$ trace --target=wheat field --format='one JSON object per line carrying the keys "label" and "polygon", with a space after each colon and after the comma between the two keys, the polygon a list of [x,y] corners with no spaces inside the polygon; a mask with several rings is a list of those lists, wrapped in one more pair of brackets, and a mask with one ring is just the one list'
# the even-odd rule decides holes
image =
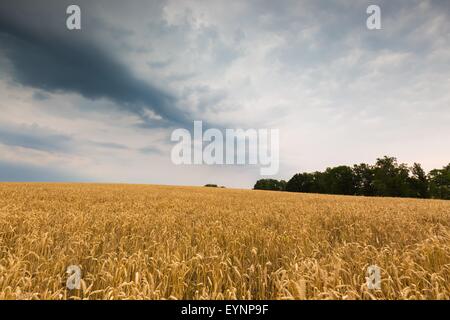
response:
{"label": "wheat field", "polygon": [[[0,299],[450,299],[450,201],[352,197],[211,188],[132,185],[2,183],[0,187]],[[81,288],[72,290],[66,287],[67,267],[75,264],[82,269]],[[366,268],[375,264],[381,269],[381,289],[369,289],[366,282]]]}

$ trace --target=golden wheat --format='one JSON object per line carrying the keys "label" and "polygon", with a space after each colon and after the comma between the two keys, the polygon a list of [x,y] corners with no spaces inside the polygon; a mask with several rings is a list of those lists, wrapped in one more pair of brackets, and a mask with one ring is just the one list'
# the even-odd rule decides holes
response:
{"label": "golden wheat", "polygon": [[[352,197],[225,189],[130,185],[57,184],[0,184],[0,299],[450,299],[450,201]],[[380,290],[370,290],[366,283],[366,270],[371,264],[381,267],[382,286]],[[73,291],[66,288],[67,268],[72,264],[82,268],[81,288]]]}

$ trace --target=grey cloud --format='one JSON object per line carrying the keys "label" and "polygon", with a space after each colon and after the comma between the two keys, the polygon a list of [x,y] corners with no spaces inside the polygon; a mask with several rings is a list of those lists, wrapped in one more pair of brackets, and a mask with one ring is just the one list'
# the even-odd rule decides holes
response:
{"label": "grey cloud", "polygon": [[91,147],[118,150],[129,150],[128,146],[119,143],[111,142],[105,142],[93,140],[78,140],[71,136],[40,127],[36,125],[29,126],[25,125],[17,126],[5,125],[0,126],[0,143],[10,146],[16,147],[20,147],[53,153],[64,153],[68,154],[76,152],[86,147]]}
{"label": "grey cloud", "polygon": [[198,86],[190,87],[186,87],[183,89],[182,96],[185,99],[189,99],[190,96],[195,97],[196,103],[195,107],[201,112],[203,113],[209,110],[212,111],[220,111],[220,102],[226,99],[228,95],[227,90],[219,89],[214,89],[209,86],[205,85],[200,85]]}
{"label": "grey cloud", "polygon": [[38,91],[33,94],[33,99],[40,101],[48,100],[50,97],[47,93],[39,91]]}
{"label": "grey cloud", "polygon": [[89,141],[89,144],[93,145],[91,146],[96,146],[110,149],[123,150],[128,150],[129,148],[125,145],[117,143],[107,142],[101,142],[93,141]]}
{"label": "grey cloud", "polygon": [[147,147],[146,147],[139,149],[140,152],[144,154],[153,155],[160,155],[162,153],[161,149],[158,148],[153,146],[149,146]]}
{"label": "grey cloud", "polygon": [[148,64],[151,68],[156,69],[162,69],[168,66],[172,63],[172,60],[168,59],[169,60],[161,61],[156,61],[148,62]]}
{"label": "grey cloud", "polygon": [[[275,33],[279,35],[285,40],[282,46],[276,47],[268,57],[268,61],[282,61],[285,69],[297,71],[312,68],[316,68],[340,58],[346,57],[350,51],[356,48],[368,51],[374,54],[387,50],[394,52],[413,52],[419,56],[428,53],[436,39],[432,36],[424,37],[418,33],[418,29],[431,25],[434,19],[440,15],[445,15],[448,21],[450,10],[450,2],[434,0],[429,1],[407,0],[398,0],[394,1],[382,0],[375,2],[367,0],[359,1],[338,1],[308,0],[299,2],[295,1],[290,5],[286,5],[273,10],[273,3],[266,3],[255,12],[255,24],[259,25],[262,31]],[[371,31],[366,28],[366,8],[373,3],[381,7],[382,30]],[[256,19],[258,15],[265,15],[269,16],[262,23]],[[449,30],[438,30],[435,36],[447,34]],[[302,5],[292,9],[296,3]],[[303,38],[305,32],[309,37]]]}
{"label": "grey cloud", "polygon": [[42,129],[37,126],[31,126],[7,127],[3,125],[0,128],[0,143],[11,146],[16,146],[49,152],[69,152],[72,148],[72,138],[66,135],[50,132]]}
{"label": "grey cloud", "polygon": [[[134,76],[130,70],[116,60],[111,52],[106,52],[96,47],[89,38],[89,30],[73,31],[64,30],[64,24],[59,20],[64,19],[64,4],[68,1],[61,1],[39,2],[40,6],[34,1],[20,1],[0,4],[0,41],[2,45],[1,51],[9,60],[13,67],[13,79],[23,85],[49,92],[62,92],[77,93],[89,99],[107,98],[113,101],[124,110],[139,115],[147,125],[159,125],[155,119],[149,120],[145,115],[146,108],[151,110],[163,118],[162,122],[168,124],[178,124],[187,122],[187,115],[176,108],[177,100],[174,96]],[[51,14],[56,10],[55,6],[60,9],[59,19],[52,19]],[[38,16],[43,23],[37,25],[32,16]],[[35,10],[30,17],[26,14],[31,8]],[[55,20],[60,22],[57,29]],[[85,10],[86,15],[91,11]],[[46,25],[47,20],[52,22]],[[46,4],[53,7],[49,8]]]}
{"label": "grey cloud", "polygon": [[197,76],[198,73],[194,72],[190,72],[188,73],[177,73],[171,74],[166,78],[169,80],[174,82],[181,81],[186,81]]}
{"label": "grey cloud", "polygon": [[88,180],[78,175],[71,174],[67,174],[68,170],[64,170],[58,169],[39,166],[21,164],[8,162],[0,160],[0,181],[7,182],[57,182],[70,181],[77,182],[86,181]]}

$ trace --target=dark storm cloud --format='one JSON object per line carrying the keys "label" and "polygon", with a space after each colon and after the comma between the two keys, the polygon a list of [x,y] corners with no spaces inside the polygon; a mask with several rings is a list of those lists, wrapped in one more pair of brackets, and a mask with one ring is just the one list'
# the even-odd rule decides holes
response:
{"label": "dark storm cloud", "polygon": [[[111,52],[107,52],[99,48],[94,44],[95,40],[90,38],[89,26],[95,26],[95,19],[89,17],[90,10],[83,10],[83,17],[86,21],[81,31],[68,31],[65,27],[65,9],[70,2],[64,1],[10,1],[0,3],[0,53],[6,56],[12,66],[12,76],[15,81],[23,85],[49,92],[60,92],[77,93],[89,99],[107,98],[113,101],[124,110],[139,115],[146,125],[160,125],[181,124],[187,122],[187,116],[175,107],[177,102],[175,97],[154,85],[135,77],[127,67],[117,61]],[[149,119],[146,110],[150,110],[160,116],[162,120]],[[88,7],[88,2],[83,2]]]}

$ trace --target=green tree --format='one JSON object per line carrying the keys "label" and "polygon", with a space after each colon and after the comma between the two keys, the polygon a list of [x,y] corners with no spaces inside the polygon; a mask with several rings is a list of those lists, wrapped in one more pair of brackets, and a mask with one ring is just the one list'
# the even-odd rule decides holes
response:
{"label": "green tree", "polygon": [[404,164],[398,164],[396,157],[388,157],[386,156],[382,158],[378,158],[374,168],[374,181],[375,195],[381,196],[404,197],[410,195],[409,182],[409,168]]}
{"label": "green tree", "polygon": [[311,173],[310,175],[312,182],[311,187],[311,191],[309,192],[316,193],[327,193],[327,186],[326,177],[325,173],[318,171]]}
{"label": "green tree", "polygon": [[383,158],[378,158],[375,165],[371,165],[363,163],[352,167],[344,166],[340,166],[328,168],[323,172],[318,171],[311,173],[296,173],[286,184],[283,180],[278,183],[284,182],[283,190],[294,192],[317,193],[352,195],[379,196],[406,197],[450,199],[450,164],[440,169],[434,169],[427,175],[419,163],[415,163],[410,168],[405,164],[399,164],[395,157],[384,156]]}
{"label": "green tree", "polygon": [[267,190],[284,191],[286,186],[286,182],[283,180],[279,181],[274,179],[259,179],[254,186],[255,191],[256,190]]}
{"label": "green tree", "polygon": [[217,188],[219,186],[216,184],[206,184],[205,187],[213,187]]}
{"label": "green tree", "polygon": [[286,191],[295,192],[313,192],[313,187],[314,181],[312,175],[308,173],[299,173],[297,174],[296,174],[287,182],[286,187]]}
{"label": "green tree", "polygon": [[428,176],[430,185],[430,194],[432,198],[445,199],[450,199],[450,164],[449,164],[441,169],[435,169],[431,171]]}
{"label": "green tree", "polygon": [[332,194],[352,195],[356,192],[354,174],[352,168],[345,166],[339,166],[332,168],[327,168],[323,175],[323,185],[325,193]]}
{"label": "green tree", "polygon": [[373,166],[363,163],[358,165],[354,165],[353,169],[353,173],[355,186],[355,195],[373,196],[375,194],[374,181],[374,170]]}
{"label": "green tree", "polygon": [[413,197],[424,198],[428,198],[430,197],[429,190],[429,182],[427,176],[427,175],[419,163],[414,163],[414,164],[410,169],[412,175],[410,179],[410,185],[411,195],[409,195]]}

